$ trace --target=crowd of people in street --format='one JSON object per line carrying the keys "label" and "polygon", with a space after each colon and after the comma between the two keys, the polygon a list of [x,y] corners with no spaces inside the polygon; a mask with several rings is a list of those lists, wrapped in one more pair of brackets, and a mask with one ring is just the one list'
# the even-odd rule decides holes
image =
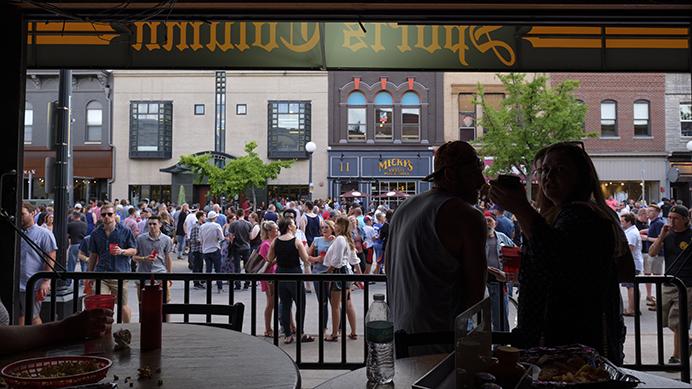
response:
{"label": "crowd of people in street", "polygon": [[[253,210],[247,202],[235,207],[211,203],[204,207],[184,203],[179,206],[146,200],[134,207],[125,199],[113,203],[92,201],[87,207],[77,202],[66,219],[69,244],[67,270],[104,272],[136,272],[145,273],[172,272],[174,259],[187,260],[189,270],[195,273],[245,273],[249,261],[258,257],[267,262],[262,271],[269,273],[298,273],[383,274],[385,270],[383,261],[389,225],[393,212],[384,205],[366,210],[357,200],[345,202],[343,206],[337,201],[289,201],[278,199],[270,202],[266,207]],[[345,309],[350,328],[349,339],[358,339],[356,313],[350,298],[350,289],[363,288],[362,282],[347,285],[347,304],[341,308],[341,283],[325,283],[320,291],[318,283],[306,282],[298,289],[294,283],[280,283],[278,287],[271,282],[262,281],[259,288],[267,296],[264,315],[265,337],[274,336],[272,316],[278,313],[285,343],[295,342],[296,323],[304,323],[306,293],[314,293],[324,305],[325,341],[338,341],[340,324],[340,310]],[[36,223],[54,216],[51,207],[36,207],[25,201],[22,205],[24,229],[54,260],[57,249],[56,239],[49,229],[39,227]],[[37,272],[51,269],[42,258],[28,247],[22,247],[22,292],[25,294],[26,280]],[[50,291],[50,282],[40,283],[33,309],[35,325],[39,323],[42,300]],[[128,284],[125,280],[122,290],[122,318],[125,323],[131,321],[132,310],[128,305]],[[116,280],[103,280],[100,293],[117,295],[119,291]],[[249,282],[236,281],[230,288],[240,291],[249,289]],[[94,283],[87,281],[74,287],[83,287],[87,293],[94,293]],[[194,289],[206,289],[205,281],[194,280]],[[224,283],[218,280],[215,288],[219,294],[224,292]],[[315,339],[306,334],[300,340],[307,343]],[[279,294],[279,307],[274,307],[274,293]],[[299,321],[293,313],[294,304],[301,316]],[[21,304],[26,297],[22,293],[18,298]],[[331,330],[326,329],[331,320]]]}
{"label": "crowd of people in street", "polygon": [[[185,260],[193,273],[243,273],[252,261],[263,260],[260,272],[302,274],[336,273],[388,274],[387,295],[397,329],[413,334],[452,330],[453,318],[488,294],[492,305],[492,325],[495,330],[508,331],[508,298],[518,291],[517,326],[512,330],[513,344],[523,347],[577,343],[590,345],[617,364],[622,363],[625,328],[623,316],[635,316],[639,302],[634,299],[633,275],[673,274],[692,286],[692,265],[681,259],[691,240],[690,211],[678,201],[665,199],[660,203],[604,198],[594,166],[582,146],[573,142],[556,144],[542,150],[533,161],[538,185],[535,200],[526,199],[525,185],[518,180],[485,180],[483,164],[470,144],[459,141],[445,144],[436,150],[435,171],[427,177],[434,189],[409,198],[394,211],[383,204],[361,205],[357,199],[318,201],[275,199],[254,208],[247,200],[235,206],[157,203],[146,199],[135,206],[126,201],[77,203],[66,218],[69,242],[67,270],[106,272],[172,272],[174,258]],[[275,283],[262,281],[259,288],[265,295],[264,336],[271,337],[280,330],[285,343],[311,342],[315,339],[300,328],[301,338],[296,340],[297,325],[304,325],[306,293],[314,293],[323,306],[325,341],[338,341],[341,326],[349,325],[349,339],[357,339],[358,319],[350,297],[351,289],[364,287],[357,283],[346,285],[346,304],[342,306],[342,283]],[[22,204],[22,226],[31,239],[54,259],[57,247],[52,231],[55,216],[50,208],[38,208],[26,202]],[[680,363],[679,324],[691,318],[680,318],[677,289],[663,285],[663,301],[657,301],[651,284],[646,284],[645,302],[650,311],[661,303],[665,325],[672,330],[676,343],[668,363]],[[36,294],[33,322],[38,325],[42,299],[50,292],[50,282],[39,282],[35,291],[26,291],[26,279],[51,266],[22,242],[19,304],[23,315],[25,293]],[[521,265],[517,274],[509,274],[505,265],[504,248],[521,248]],[[131,317],[125,281],[123,290],[122,319],[128,323]],[[100,293],[118,294],[118,282],[105,280]],[[250,283],[239,280],[227,287],[238,291],[247,290]],[[620,286],[627,288],[627,301],[622,311]],[[197,279],[192,286],[197,289],[214,288]],[[586,279],[590,279],[590,288],[572,288]],[[274,314],[278,314],[281,329],[272,328]],[[224,283],[219,280],[215,285],[218,293],[224,293]],[[347,323],[340,323],[341,310],[346,310]],[[692,310],[692,288],[688,288],[688,304]],[[88,291],[94,290],[90,282],[81,285]],[[279,307],[274,307],[274,296],[278,294]],[[579,244],[587,235],[589,244]]]}

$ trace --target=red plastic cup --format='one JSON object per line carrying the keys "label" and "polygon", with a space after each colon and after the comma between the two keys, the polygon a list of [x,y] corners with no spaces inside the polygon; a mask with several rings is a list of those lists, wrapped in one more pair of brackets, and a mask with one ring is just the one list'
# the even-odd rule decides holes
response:
{"label": "red plastic cup", "polygon": [[117,243],[113,243],[109,244],[109,251],[111,255],[115,255],[116,251],[119,247]]}
{"label": "red plastic cup", "polygon": [[151,253],[149,257],[149,258],[154,259],[157,257],[158,253],[158,252],[155,248]]}
{"label": "red plastic cup", "polygon": [[[106,295],[96,295],[86,296],[84,299],[84,310],[101,309],[108,309],[112,311],[114,310],[116,296],[108,294]],[[112,332],[112,328],[113,327],[109,326],[106,331],[107,335]]]}
{"label": "red plastic cup", "polygon": [[85,310],[98,309],[100,308],[113,310],[115,303],[115,296],[108,294],[106,295],[96,295],[88,296],[84,298],[84,302]]}

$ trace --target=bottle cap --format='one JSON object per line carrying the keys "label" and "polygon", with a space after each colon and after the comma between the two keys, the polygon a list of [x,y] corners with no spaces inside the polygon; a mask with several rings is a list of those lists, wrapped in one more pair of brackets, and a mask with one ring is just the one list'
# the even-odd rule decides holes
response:
{"label": "bottle cap", "polygon": [[385,298],[384,294],[374,294],[373,299],[374,297],[374,301],[384,301],[385,299]]}

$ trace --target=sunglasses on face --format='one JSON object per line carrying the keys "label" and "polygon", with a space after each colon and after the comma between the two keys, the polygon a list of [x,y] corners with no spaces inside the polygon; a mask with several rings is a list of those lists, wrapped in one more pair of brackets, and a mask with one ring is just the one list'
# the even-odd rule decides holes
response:
{"label": "sunglasses on face", "polygon": [[155,223],[148,223],[149,226],[156,226],[159,224],[157,223],[153,222]]}
{"label": "sunglasses on face", "polygon": [[112,212],[105,212],[101,213],[102,218],[103,217],[108,216],[112,216],[115,214]]}

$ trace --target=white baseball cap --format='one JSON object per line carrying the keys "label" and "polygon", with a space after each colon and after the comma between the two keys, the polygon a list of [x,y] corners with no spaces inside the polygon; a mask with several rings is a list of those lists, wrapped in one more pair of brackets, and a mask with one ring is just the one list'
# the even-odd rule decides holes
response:
{"label": "white baseball cap", "polygon": [[209,211],[207,215],[208,220],[209,219],[213,219],[217,217],[219,215],[214,211]]}
{"label": "white baseball cap", "polygon": [[74,206],[74,208],[79,209],[83,208],[82,207],[82,204],[80,203],[76,203]]}

